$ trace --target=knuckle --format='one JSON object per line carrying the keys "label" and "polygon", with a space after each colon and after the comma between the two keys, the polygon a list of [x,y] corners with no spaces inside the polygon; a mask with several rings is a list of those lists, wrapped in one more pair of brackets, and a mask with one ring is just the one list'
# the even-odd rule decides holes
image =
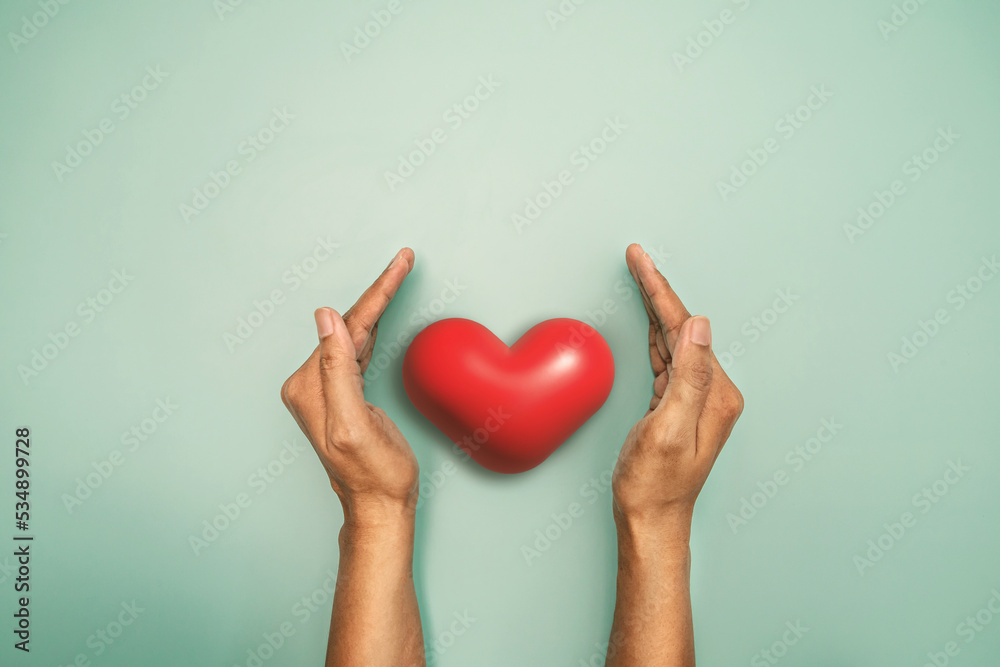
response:
{"label": "knuckle", "polygon": [[664,334],[665,336],[674,337],[674,338],[679,337],[680,331],[683,325],[687,318],[673,325],[666,328]]}
{"label": "knuckle", "polygon": [[[385,291],[380,290],[376,296],[376,301],[377,305],[376,310],[379,314],[386,309],[391,302],[391,296]],[[378,318],[376,316],[375,320],[376,322]]]}
{"label": "knuckle", "polygon": [[713,375],[712,366],[707,365],[690,365],[680,368],[675,367],[675,373],[679,372],[682,379],[693,388],[699,391],[707,390],[711,384]]}
{"label": "knuckle", "polygon": [[679,460],[687,450],[687,446],[694,441],[696,433],[695,426],[678,419],[672,419],[670,424],[664,427],[658,434],[661,454],[671,459]]}
{"label": "knuckle", "polygon": [[742,413],[744,409],[745,405],[744,397],[740,391],[734,387],[735,400],[734,413],[734,417],[739,417]]}
{"label": "knuckle", "polygon": [[642,428],[637,429],[636,435],[641,447],[646,449],[659,451],[671,449],[672,445],[683,437],[677,420],[669,418],[662,418],[658,416],[654,416],[644,423]]}
{"label": "knuckle", "polygon": [[286,407],[291,407],[297,404],[302,394],[302,383],[299,374],[295,373],[288,378],[282,385],[281,390],[281,398]]}
{"label": "knuckle", "polygon": [[320,352],[319,365],[321,373],[339,372],[350,368],[351,363],[357,363],[356,360],[350,358],[350,355],[341,354],[337,354],[335,350],[328,351],[324,350]]}
{"label": "knuckle", "polygon": [[353,312],[349,312],[344,318],[345,325],[353,338],[357,335],[358,331],[364,331],[370,328],[370,323],[366,319],[363,313]]}
{"label": "knuckle", "polygon": [[739,418],[743,411],[744,407],[744,399],[742,394],[734,385],[725,395],[722,404],[722,412],[726,418],[734,421]]}
{"label": "knuckle", "polygon": [[358,425],[353,423],[349,420],[337,420],[328,428],[328,438],[337,446],[343,448],[351,448],[359,446],[363,441],[362,429]]}
{"label": "knuckle", "polygon": [[320,371],[330,371],[336,369],[338,365],[338,359],[332,354],[324,350],[320,352],[319,363]]}

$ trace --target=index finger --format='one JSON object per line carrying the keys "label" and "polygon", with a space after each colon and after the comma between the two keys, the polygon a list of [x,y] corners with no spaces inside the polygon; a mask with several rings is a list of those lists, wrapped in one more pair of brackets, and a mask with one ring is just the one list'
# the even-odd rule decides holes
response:
{"label": "index finger", "polygon": [[671,359],[671,355],[658,319],[653,310],[647,294],[637,273],[635,265],[629,259],[631,245],[626,254],[626,260],[629,271],[636,285],[649,321],[649,351],[652,369],[656,376],[665,370]]}
{"label": "index finger", "polygon": [[640,287],[644,292],[665,336],[668,349],[672,353],[683,324],[691,315],[672,288],[666,278],[659,272],[650,256],[637,244],[631,244],[626,252],[627,261],[633,266],[640,281]]}
{"label": "index finger", "polygon": [[364,348],[372,329],[378,321],[412,268],[415,259],[412,249],[405,247],[400,250],[382,273],[343,316],[349,330],[356,349],[360,351]]}

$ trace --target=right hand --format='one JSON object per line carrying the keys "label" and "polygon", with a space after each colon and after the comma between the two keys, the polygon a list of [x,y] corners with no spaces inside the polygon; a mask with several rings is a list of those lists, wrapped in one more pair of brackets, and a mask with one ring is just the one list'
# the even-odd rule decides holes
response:
{"label": "right hand", "polygon": [[626,251],[626,261],[642,295],[649,321],[649,353],[654,376],[653,395],[646,415],[634,425],[627,436],[614,472],[612,484],[616,518],[638,522],[645,527],[654,527],[664,520],[680,520],[676,527],[689,530],[695,500],[743,409],[743,396],[720,366],[711,348],[711,332],[708,318],[691,316],[652,260],[636,243]]}

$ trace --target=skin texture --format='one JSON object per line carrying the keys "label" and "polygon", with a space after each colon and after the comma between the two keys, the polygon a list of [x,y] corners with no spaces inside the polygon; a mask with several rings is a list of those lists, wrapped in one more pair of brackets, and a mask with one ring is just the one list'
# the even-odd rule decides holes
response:
{"label": "skin texture", "polygon": [[379,319],[414,264],[413,251],[404,247],[375,282],[343,316],[328,307],[315,311],[320,344],[305,363],[284,383],[280,396],[316,451],[344,508],[344,523],[339,536],[340,556],[326,663],[330,667],[418,667],[425,664],[421,624],[412,575],[414,524],[418,487],[418,463],[407,441],[384,412],[364,399],[362,374],[371,360]]}
{"label": "skin texture", "polygon": [[[344,508],[344,524],[339,535],[340,557],[326,665],[342,667],[419,667],[425,664],[421,624],[412,576],[414,522],[418,490],[418,464],[408,442],[383,411],[365,400],[363,374],[371,359],[380,318],[414,264],[413,251],[405,247],[344,317],[327,307],[315,311],[320,345],[282,387],[282,400],[314,447]],[[612,479],[613,505],[619,544],[617,600],[606,665],[610,667],[690,666],[695,664],[690,592],[690,528],[695,500],[743,408],[743,398],[712,354],[710,326],[705,317],[692,317],[648,256],[635,243],[626,250],[626,262],[640,290],[649,320],[649,353],[655,381],[648,412],[628,433]]]}
{"label": "skin texture", "polygon": [[695,501],[744,407],[743,396],[721,368],[711,348],[711,332],[707,317],[692,317],[650,258],[636,243],[626,250],[626,262],[640,290],[649,320],[649,354],[655,380],[649,409],[628,433],[612,478],[613,509],[618,535],[618,584],[615,611],[606,665],[610,667],[694,666],[695,662],[693,627],[690,597],[690,529]]}

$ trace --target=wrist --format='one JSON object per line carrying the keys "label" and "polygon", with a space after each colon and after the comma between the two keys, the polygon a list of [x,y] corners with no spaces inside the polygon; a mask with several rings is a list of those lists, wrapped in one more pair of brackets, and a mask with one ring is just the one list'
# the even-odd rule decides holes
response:
{"label": "wrist", "polygon": [[407,513],[404,509],[378,505],[345,505],[345,519],[338,536],[339,553],[337,591],[354,591],[348,596],[369,596],[383,590],[387,583],[412,581],[412,573],[415,531],[412,513]]}
{"label": "wrist", "polygon": [[381,497],[367,496],[342,500],[344,515],[344,522],[341,532],[341,539],[372,541],[390,541],[410,536],[411,541],[415,523],[415,504]]}
{"label": "wrist", "polygon": [[615,501],[613,510],[618,536],[619,551],[623,554],[633,554],[639,557],[674,558],[687,562],[690,552],[690,541],[693,507],[685,505],[671,505],[648,511],[624,510]]}

